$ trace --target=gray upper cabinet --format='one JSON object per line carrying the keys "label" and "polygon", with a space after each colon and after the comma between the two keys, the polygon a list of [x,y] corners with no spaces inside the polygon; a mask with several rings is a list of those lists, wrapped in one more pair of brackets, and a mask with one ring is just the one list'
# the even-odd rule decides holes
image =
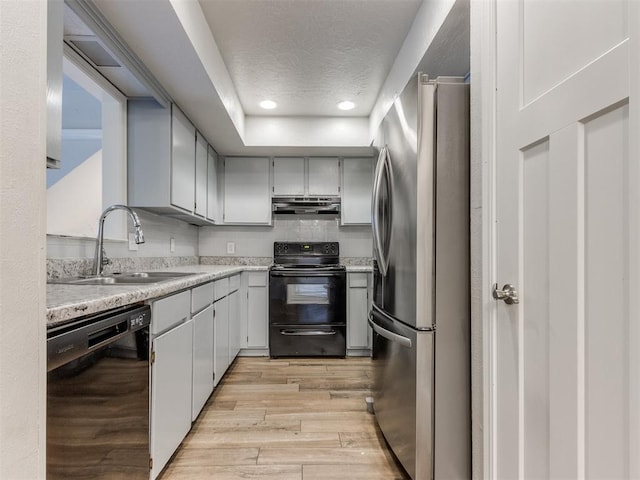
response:
{"label": "gray upper cabinet", "polygon": [[47,153],[47,166],[51,168],[57,168],[61,167],[62,149],[62,101],[63,79],[63,28],[64,6],[63,0],[48,0],[47,5]]}
{"label": "gray upper cabinet", "polygon": [[339,158],[329,157],[312,157],[308,159],[308,196],[340,196],[340,162]]}
{"label": "gray upper cabinet", "polygon": [[365,157],[363,158],[346,158],[342,159],[342,194],[341,225],[360,224],[371,224],[371,201],[373,181],[373,157]]}
{"label": "gray upper cabinet", "polygon": [[270,170],[271,162],[269,157],[229,157],[224,160],[224,223],[247,224],[256,224],[271,225],[271,203]]}
{"label": "gray upper cabinet", "polygon": [[273,158],[273,185],[272,192],[274,196],[303,196],[305,193],[305,158],[301,157],[293,157],[289,158]]}
{"label": "gray upper cabinet", "polygon": [[[158,214],[169,215],[197,225],[208,225],[212,223],[206,219],[208,179],[208,162],[206,141],[200,136],[198,144],[199,161],[196,173],[196,129],[181,111],[173,104],[170,109],[163,107],[152,99],[129,99],[127,103],[128,112],[127,133],[128,157],[128,206],[146,209]],[[196,182],[198,187],[196,198]]]}
{"label": "gray upper cabinet", "polygon": [[203,217],[207,217],[207,205],[208,197],[207,193],[208,185],[208,176],[207,172],[208,166],[208,145],[206,139],[198,132],[196,132],[195,155],[195,203],[194,210],[195,214]]}
{"label": "gray upper cabinet", "polygon": [[181,208],[187,211],[193,212],[195,203],[195,163],[196,133],[195,128],[177,107],[173,104],[172,109],[171,180],[171,204]]}
{"label": "gray upper cabinet", "polygon": [[207,219],[214,223],[221,223],[220,218],[220,211],[219,207],[222,203],[220,197],[219,178],[218,171],[219,165],[218,160],[218,156],[214,149],[209,145],[207,158],[208,162],[207,173]]}

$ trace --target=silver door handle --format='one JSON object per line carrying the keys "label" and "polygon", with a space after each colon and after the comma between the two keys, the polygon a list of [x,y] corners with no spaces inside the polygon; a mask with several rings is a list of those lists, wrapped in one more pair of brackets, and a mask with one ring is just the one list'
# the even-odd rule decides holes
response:
{"label": "silver door handle", "polygon": [[498,289],[498,284],[494,284],[493,292],[493,296],[495,300],[503,300],[506,304],[510,305],[515,304],[519,304],[519,299],[518,292],[512,284],[505,284],[502,289]]}
{"label": "silver door handle", "polygon": [[393,342],[399,343],[402,347],[411,348],[412,344],[411,339],[408,338],[387,330],[374,323],[370,315],[368,319],[368,323],[374,331],[383,337]]}

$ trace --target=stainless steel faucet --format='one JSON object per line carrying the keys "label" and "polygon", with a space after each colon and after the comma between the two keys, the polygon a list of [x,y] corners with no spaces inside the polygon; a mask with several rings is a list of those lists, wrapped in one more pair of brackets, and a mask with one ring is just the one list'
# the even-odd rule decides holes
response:
{"label": "stainless steel faucet", "polygon": [[130,207],[120,204],[116,204],[105,209],[100,218],[99,222],[96,249],[94,259],[94,263],[92,273],[94,275],[102,275],[104,266],[110,262],[106,257],[103,242],[103,228],[105,220],[109,213],[115,210],[123,210],[127,212],[133,223],[135,229],[134,238],[136,244],[144,243],[144,236],[138,216]]}

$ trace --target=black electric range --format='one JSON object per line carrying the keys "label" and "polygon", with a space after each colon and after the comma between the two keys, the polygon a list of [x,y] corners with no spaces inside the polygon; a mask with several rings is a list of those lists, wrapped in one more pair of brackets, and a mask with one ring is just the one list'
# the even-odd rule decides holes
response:
{"label": "black electric range", "polygon": [[274,263],[270,269],[269,298],[269,333],[270,355],[274,357],[327,356],[342,357],[346,356],[346,268],[339,264],[339,242],[274,242]]}

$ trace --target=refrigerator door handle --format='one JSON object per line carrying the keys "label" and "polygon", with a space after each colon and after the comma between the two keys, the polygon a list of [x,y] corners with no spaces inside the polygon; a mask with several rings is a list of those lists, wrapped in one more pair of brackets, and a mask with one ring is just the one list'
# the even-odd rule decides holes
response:
{"label": "refrigerator door handle", "polygon": [[387,174],[389,153],[387,146],[385,144],[379,155],[375,175],[372,200],[372,230],[376,255],[380,270],[383,276],[387,275],[389,261],[388,256],[385,258],[384,246],[382,241],[380,229],[379,207],[380,203],[380,191],[382,180],[382,176]]}
{"label": "refrigerator door handle", "polygon": [[373,321],[373,314],[374,313],[370,312],[368,322],[372,329],[377,333],[390,341],[395,342],[406,348],[412,348],[412,343],[411,339],[387,330],[383,328],[377,324]]}

